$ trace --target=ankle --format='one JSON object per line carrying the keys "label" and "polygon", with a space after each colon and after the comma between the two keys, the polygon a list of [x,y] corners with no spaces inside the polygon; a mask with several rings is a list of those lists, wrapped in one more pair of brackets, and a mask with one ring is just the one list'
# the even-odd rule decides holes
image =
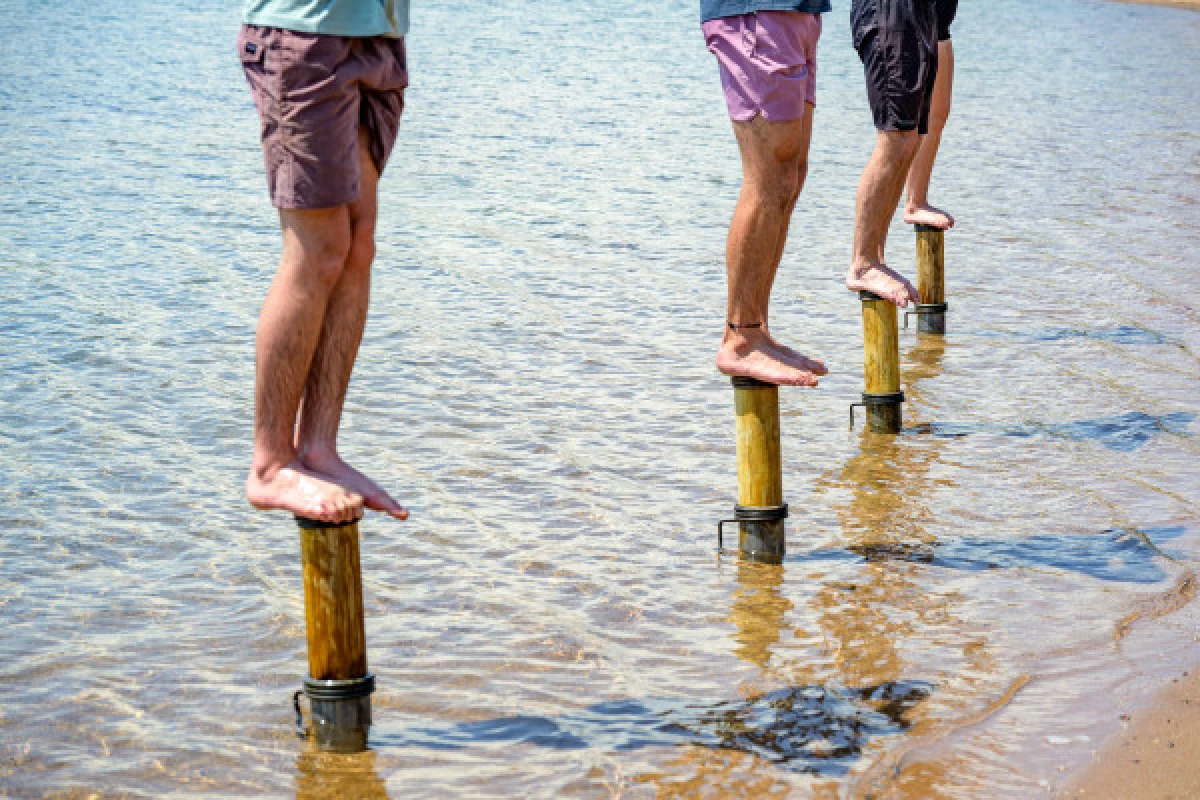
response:
{"label": "ankle", "polygon": [[297,458],[304,464],[316,464],[329,463],[339,459],[336,448],[336,444],[321,442],[317,443],[301,443],[297,448]]}
{"label": "ankle", "polygon": [[282,470],[297,464],[299,460],[294,455],[290,458],[285,458],[278,454],[264,454],[257,451],[254,456],[250,470],[250,478],[261,483],[271,483]]}

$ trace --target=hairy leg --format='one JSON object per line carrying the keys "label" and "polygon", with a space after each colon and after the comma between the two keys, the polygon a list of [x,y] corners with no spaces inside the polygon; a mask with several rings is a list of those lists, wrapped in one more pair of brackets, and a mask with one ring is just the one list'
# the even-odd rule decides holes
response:
{"label": "hairy leg", "polygon": [[953,227],[955,220],[951,215],[929,204],[928,191],[942,135],[951,109],[954,71],[954,59],[952,41],[946,40],[938,43],[938,68],[930,110],[929,129],[909,171],[907,185],[907,199],[904,218],[908,224],[922,224],[945,229]]}
{"label": "hairy leg", "polygon": [[812,106],[807,104],[802,119],[771,123],[759,116],[748,122],[733,123],[742,158],[744,181],[727,240],[728,320],[738,325],[757,324],[762,327],[726,330],[717,358],[717,367],[725,374],[754,377],[775,384],[816,386],[818,376],[828,372],[822,363],[791,351],[783,352],[772,340],[767,330],[769,297],[787,236],[788,224],[805,175],[812,122]]}
{"label": "hairy leg", "polygon": [[303,466],[295,451],[293,439],[299,405],[333,289],[341,275],[350,245],[349,214],[345,206],[328,209],[280,212],[284,243],[282,259],[261,311],[256,344],[254,455],[246,486],[247,499],[258,508],[286,510],[305,517],[332,522],[350,521],[362,515],[362,498],[357,493],[322,478]]}
{"label": "hairy leg", "polygon": [[870,291],[902,307],[918,300],[918,292],[908,281],[886,265],[883,256],[887,231],[902,194],[906,176],[920,142],[917,131],[879,131],[875,149],[860,180],[856,201],[856,218],[852,262],[846,278],[847,288],[853,291]]}
{"label": "hairy leg", "polygon": [[374,253],[378,174],[369,153],[369,144],[364,130],[359,136],[360,199],[348,207],[351,242],[340,278],[332,290],[319,339],[306,382],[296,437],[297,452],[305,467],[361,494],[367,507],[387,513],[398,519],[407,519],[408,513],[379,486],[343,461],[337,453],[337,437],[351,375],[363,334],[369,304],[370,274]]}

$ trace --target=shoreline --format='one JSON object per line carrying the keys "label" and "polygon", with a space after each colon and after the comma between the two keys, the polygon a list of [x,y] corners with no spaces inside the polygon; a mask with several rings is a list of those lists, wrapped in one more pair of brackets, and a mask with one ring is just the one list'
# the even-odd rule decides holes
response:
{"label": "shoreline", "polygon": [[1163,798],[1200,797],[1200,669],[1191,669],[1175,676],[1171,683],[1159,691],[1151,705],[1123,719],[1123,729],[1103,742],[1089,765],[1077,772],[1058,796],[1064,798],[1096,798],[1116,800],[1159,800]]}

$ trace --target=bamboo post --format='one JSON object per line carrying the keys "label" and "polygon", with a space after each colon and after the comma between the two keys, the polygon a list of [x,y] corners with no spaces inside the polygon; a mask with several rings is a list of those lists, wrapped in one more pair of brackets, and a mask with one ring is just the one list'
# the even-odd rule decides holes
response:
{"label": "bamboo post", "polygon": [[902,405],[904,398],[900,385],[898,334],[896,305],[872,293],[860,291],[864,338],[864,366],[865,388],[861,405],[866,407],[869,431],[880,433],[899,433],[902,425]]}
{"label": "bamboo post", "polygon": [[944,233],[942,229],[924,225],[916,225],[918,286],[920,301],[916,306],[919,333],[944,334],[947,305],[945,299],[944,276]]}
{"label": "bamboo post", "polygon": [[783,495],[778,386],[748,378],[734,377],[732,381],[735,397],[738,498],[733,522],[737,522],[739,530],[739,552],[744,559],[763,563],[781,563],[785,552],[785,522],[787,507],[783,502]]}
{"label": "bamboo post", "polygon": [[308,655],[310,676],[304,681],[304,692],[310,700],[312,727],[319,750],[344,753],[365,751],[371,716],[370,694],[374,691],[374,676],[368,673],[357,523],[333,524],[297,518],[301,536]]}

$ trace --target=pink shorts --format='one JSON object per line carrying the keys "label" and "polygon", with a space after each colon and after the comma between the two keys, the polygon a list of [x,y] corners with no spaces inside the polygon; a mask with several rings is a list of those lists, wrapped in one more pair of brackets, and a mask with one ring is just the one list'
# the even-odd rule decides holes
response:
{"label": "pink shorts", "polygon": [[759,115],[770,121],[788,121],[804,117],[806,103],[816,105],[816,53],[822,26],[821,15],[788,11],[764,11],[710,20],[702,25],[708,48],[718,59],[729,115],[734,121],[748,121]]}

